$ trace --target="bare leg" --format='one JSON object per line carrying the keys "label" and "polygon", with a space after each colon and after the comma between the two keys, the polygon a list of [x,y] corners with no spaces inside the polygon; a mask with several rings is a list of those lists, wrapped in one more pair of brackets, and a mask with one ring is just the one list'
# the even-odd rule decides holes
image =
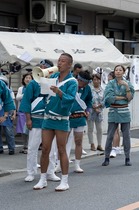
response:
{"label": "bare leg", "polygon": [[58,152],[60,160],[60,161],[62,172],[63,175],[68,174],[69,161],[67,156],[66,149],[66,145],[68,136],[68,132],[56,130],[55,132],[56,134],[56,138],[57,142]]}
{"label": "bare leg", "polygon": [[48,166],[49,162],[49,155],[51,148],[52,142],[54,138],[55,134],[53,130],[42,130],[42,148],[41,163],[41,173],[46,173],[47,171]]}
{"label": "bare leg", "polygon": [[[68,159],[69,160],[70,153],[71,151],[72,143],[73,135],[73,131],[69,132],[68,131],[68,135],[66,143],[66,151]],[[57,165],[55,171],[56,173],[61,172],[61,167],[59,154],[57,151]]]}
{"label": "bare leg", "polygon": [[75,147],[75,158],[79,160],[81,159],[82,151],[82,146],[83,132],[74,132]]}

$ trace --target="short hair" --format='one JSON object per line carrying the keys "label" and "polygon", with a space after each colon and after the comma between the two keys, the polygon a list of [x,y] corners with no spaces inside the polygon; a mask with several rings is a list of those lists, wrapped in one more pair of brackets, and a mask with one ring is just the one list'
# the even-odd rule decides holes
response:
{"label": "short hair", "polygon": [[61,56],[67,56],[70,60],[71,63],[73,63],[73,57],[68,53],[62,53]]}
{"label": "short hair", "polygon": [[23,75],[22,78],[22,85],[25,86],[26,86],[25,81],[24,83],[25,77],[30,76],[31,76],[31,77],[33,81],[33,77],[31,73],[27,73]]}
{"label": "short hair", "polygon": [[82,67],[83,66],[79,63],[76,63],[73,68],[75,70],[77,68],[81,69]]}
{"label": "short hair", "polygon": [[101,80],[101,75],[98,73],[92,75],[92,81],[95,77],[96,78],[100,80]]}
{"label": "short hair", "polygon": [[87,80],[91,80],[91,75],[89,71],[88,70],[82,71],[84,70],[81,70],[78,75]]}

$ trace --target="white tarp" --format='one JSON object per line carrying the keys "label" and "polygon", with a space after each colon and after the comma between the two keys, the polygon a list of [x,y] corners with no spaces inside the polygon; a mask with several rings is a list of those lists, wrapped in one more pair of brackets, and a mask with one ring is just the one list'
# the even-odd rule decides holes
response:
{"label": "white tarp", "polygon": [[7,62],[12,62],[17,60],[17,58],[23,60],[27,63],[29,63],[33,66],[39,63],[41,59],[49,59],[53,61],[56,66],[57,61],[59,57],[62,52],[66,52],[72,55],[74,60],[74,63],[79,62],[83,65],[84,68],[89,69],[94,69],[99,66],[104,69],[109,68],[113,69],[116,64],[122,64],[126,67],[130,65],[130,61],[110,42],[107,38],[101,35],[84,35],[62,34],[26,33],[4,32],[0,32],[0,63]]}
{"label": "white tarp", "polygon": [[139,90],[139,55],[126,55],[126,56],[129,60],[131,64],[130,70],[129,73],[129,77],[131,82],[134,86],[135,91],[136,90]]}
{"label": "white tarp", "polygon": [[139,59],[137,58],[133,58],[132,60],[130,72],[130,80],[134,86],[135,90],[139,90]]}

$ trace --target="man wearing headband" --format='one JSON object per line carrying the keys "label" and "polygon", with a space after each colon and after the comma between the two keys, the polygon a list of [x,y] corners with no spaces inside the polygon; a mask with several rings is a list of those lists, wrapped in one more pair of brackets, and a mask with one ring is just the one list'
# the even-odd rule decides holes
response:
{"label": "man wearing headband", "polygon": [[[40,90],[40,84],[39,84],[34,80],[32,80],[27,86],[21,103],[19,109],[22,112],[26,113],[26,123],[27,127],[29,130],[28,151],[27,156],[27,176],[25,179],[26,182],[31,182],[34,180],[34,176],[37,172],[37,163],[38,149],[42,141],[41,136],[42,129],[42,124],[44,116],[45,103],[45,99],[44,95],[41,95]],[[55,167],[54,168],[53,163],[50,158],[50,162],[48,170],[48,180],[55,181],[60,181],[59,177],[55,175],[54,171]],[[54,64],[50,61],[45,59],[40,62],[40,67],[43,69],[54,66],[52,65]]]}
{"label": "man wearing headband", "polygon": [[92,98],[91,89],[89,85],[87,84],[89,84],[91,80],[91,76],[89,71],[87,70],[85,71],[80,71],[77,78],[78,84],[78,92],[76,96],[76,101],[75,99],[74,104],[71,110],[70,121],[70,127],[73,131],[75,143],[75,170],[73,170],[77,173],[83,173],[83,169],[80,168],[80,163],[82,152],[82,143],[84,130],[84,126],[86,126],[86,121],[88,114],[88,109],[92,107]]}

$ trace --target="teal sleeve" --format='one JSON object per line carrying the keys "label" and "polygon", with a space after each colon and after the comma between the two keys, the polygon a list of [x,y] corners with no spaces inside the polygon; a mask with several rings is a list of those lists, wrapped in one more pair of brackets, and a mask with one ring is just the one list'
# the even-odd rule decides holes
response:
{"label": "teal sleeve", "polygon": [[0,89],[0,94],[3,104],[4,111],[7,112],[11,110],[15,110],[15,107],[14,102],[11,96],[9,89],[7,87],[4,82],[0,81],[0,83],[1,89],[0,87],[1,91]]}

